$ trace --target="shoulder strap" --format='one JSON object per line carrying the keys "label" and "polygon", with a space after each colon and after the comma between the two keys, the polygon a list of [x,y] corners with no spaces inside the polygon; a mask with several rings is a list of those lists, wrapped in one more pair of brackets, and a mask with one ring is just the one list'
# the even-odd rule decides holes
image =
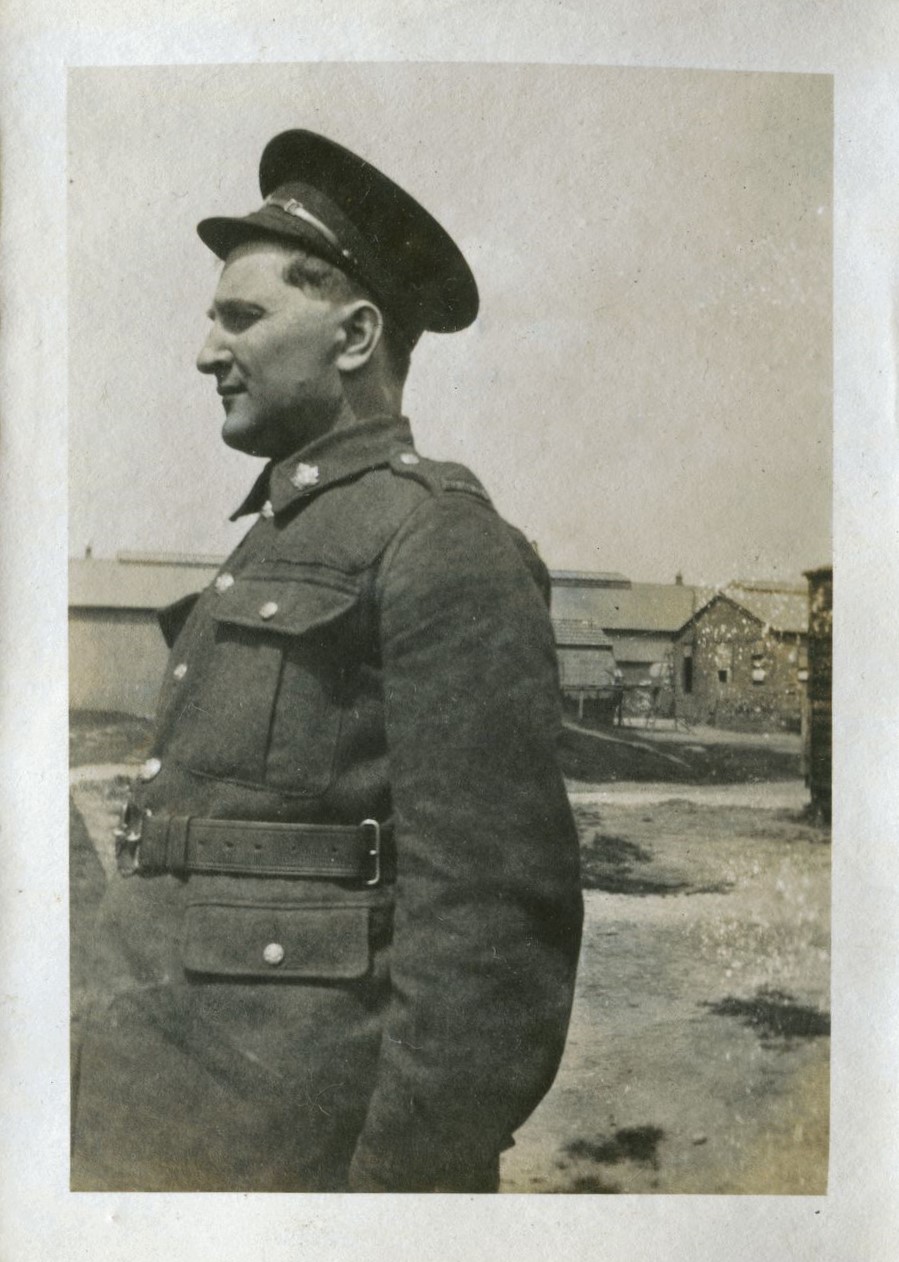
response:
{"label": "shoulder strap", "polygon": [[447,492],[468,494],[493,507],[489,495],[475,475],[463,465],[450,462],[439,462],[425,459],[410,449],[393,456],[390,461],[390,468],[399,476],[414,480],[435,495]]}

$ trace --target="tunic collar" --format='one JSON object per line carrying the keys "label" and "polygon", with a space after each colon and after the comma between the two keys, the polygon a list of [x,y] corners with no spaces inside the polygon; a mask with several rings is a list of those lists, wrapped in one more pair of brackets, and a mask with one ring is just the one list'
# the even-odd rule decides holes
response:
{"label": "tunic collar", "polygon": [[278,463],[269,462],[257,479],[245,500],[231,516],[232,521],[244,515],[262,510],[266,501],[271,504],[272,515],[276,516],[297,501],[317,494],[326,488],[373,468],[387,465],[392,456],[405,449],[411,449],[413,442],[409,421],[403,416],[385,414],[372,417],[325,435]]}

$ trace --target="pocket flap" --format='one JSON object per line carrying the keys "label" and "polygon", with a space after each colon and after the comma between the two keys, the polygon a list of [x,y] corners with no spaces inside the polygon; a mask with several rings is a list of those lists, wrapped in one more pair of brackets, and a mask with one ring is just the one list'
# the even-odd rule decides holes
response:
{"label": "pocket flap", "polygon": [[352,609],[358,599],[358,584],[348,577],[345,582],[326,582],[309,578],[306,574],[298,574],[292,582],[283,578],[239,577],[233,586],[222,593],[212,608],[212,616],[218,622],[288,635],[301,635],[313,628],[332,622]]}
{"label": "pocket flap", "polygon": [[223,976],[275,979],[349,980],[362,978],[370,970],[369,907],[354,904],[325,906],[229,901],[209,901],[190,903],[186,909],[182,957],[186,971]]}

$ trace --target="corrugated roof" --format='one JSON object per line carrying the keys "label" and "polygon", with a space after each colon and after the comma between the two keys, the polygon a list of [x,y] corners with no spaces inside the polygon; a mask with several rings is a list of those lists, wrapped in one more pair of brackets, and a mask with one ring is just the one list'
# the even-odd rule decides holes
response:
{"label": "corrugated roof", "polygon": [[552,585],[565,586],[578,585],[598,587],[630,587],[632,582],[624,575],[617,572],[590,572],[559,570],[552,570],[551,575]]}
{"label": "corrugated roof", "polygon": [[737,579],[732,580],[726,585],[726,589],[738,588],[745,591],[772,592],[784,592],[796,594],[807,594],[807,584],[799,581],[792,582],[769,579]]}
{"label": "corrugated roof", "polygon": [[[554,621],[595,628],[591,636],[602,635],[603,630],[622,630],[668,632],[683,624],[692,614],[695,589],[678,585],[634,584],[625,587],[608,584],[628,581],[618,574],[587,574],[575,585],[576,572],[563,572],[561,587],[553,576],[552,612]],[[70,607],[152,609],[160,608],[207,585],[220,567],[215,558],[165,557],[152,555],[142,558],[127,553],[121,560],[74,558],[69,561],[69,603]],[[603,643],[598,637],[576,642]]]}
{"label": "corrugated roof", "polygon": [[647,664],[657,661],[663,661],[671,646],[671,640],[668,636],[622,637],[616,636],[612,642],[616,660],[620,663]]}
{"label": "corrugated roof", "polygon": [[652,632],[674,634],[707,599],[707,590],[679,584],[634,583],[627,589],[580,586],[557,586],[554,582],[552,593],[552,617],[562,620],[576,620],[594,622],[608,631]]}
{"label": "corrugated roof", "polygon": [[611,642],[600,626],[594,623],[570,619],[552,619],[557,646],[576,646],[585,645],[595,647],[611,647]]}
{"label": "corrugated roof", "polygon": [[219,567],[225,559],[224,555],[201,554],[165,553],[155,553],[120,551],[116,553],[116,559],[119,563],[164,566],[184,566],[196,568],[203,568],[211,566]]}
{"label": "corrugated roof", "polygon": [[106,608],[148,610],[158,609],[206,586],[216,574],[218,566],[211,565],[193,566],[127,562],[86,558],[75,558],[69,560],[69,606],[73,608]]}
{"label": "corrugated roof", "polygon": [[[606,632],[627,632],[671,635],[685,625],[693,615],[721,592],[679,584],[632,583],[628,586],[614,585],[629,582],[621,575],[559,571],[552,574],[552,616],[558,644],[610,644]],[[142,559],[130,556],[121,560],[74,558],[69,561],[69,606],[79,608],[158,609],[206,586],[214,577],[221,563],[212,557],[153,556]],[[808,616],[807,594],[801,586],[754,583],[730,584],[723,593],[762,622],[781,632],[806,632]],[[635,640],[626,649],[632,661],[654,660],[644,655],[652,650]]]}

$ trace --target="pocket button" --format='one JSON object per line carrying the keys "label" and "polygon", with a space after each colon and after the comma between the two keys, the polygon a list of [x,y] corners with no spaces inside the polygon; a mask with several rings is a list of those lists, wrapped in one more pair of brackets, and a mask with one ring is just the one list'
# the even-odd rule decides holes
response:
{"label": "pocket button", "polygon": [[279,943],[272,942],[268,944],[263,951],[263,961],[273,967],[280,965],[284,961],[285,953],[283,946]]}

